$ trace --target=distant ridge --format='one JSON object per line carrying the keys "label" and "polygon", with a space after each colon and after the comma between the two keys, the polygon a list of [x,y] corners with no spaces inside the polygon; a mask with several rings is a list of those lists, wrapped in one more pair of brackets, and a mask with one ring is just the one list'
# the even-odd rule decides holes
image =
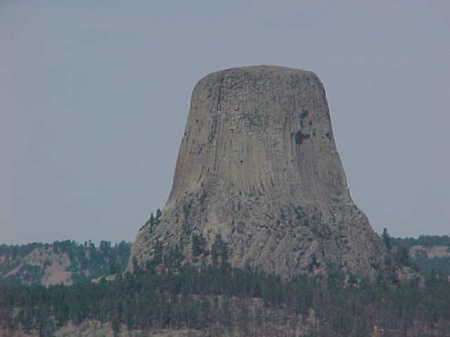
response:
{"label": "distant ridge", "polygon": [[0,245],[0,284],[22,284],[47,286],[57,284],[69,285],[79,281],[89,281],[107,275],[121,272],[125,269],[130,253],[130,243],[122,242],[116,244],[106,241],[102,241],[97,246],[90,242],[80,244],[70,240],[56,241],[52,243],[35,243],[20,245]]}

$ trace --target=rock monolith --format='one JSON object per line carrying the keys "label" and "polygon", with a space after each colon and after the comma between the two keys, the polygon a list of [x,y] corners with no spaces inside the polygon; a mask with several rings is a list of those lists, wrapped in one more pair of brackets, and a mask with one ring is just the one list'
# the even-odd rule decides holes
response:
{"label": "rock monolith", "polygon": [[356,206],[350,196],[343,167],[335,143],[325,91],[320,79],[312,72],[276,66],[252,66],[229,69],[209,74],[198,82],[193,91],[189,114],[179,153],[171,192],[160,218],[145,225],[140,229],[133,247],[130,268],[137,265],[142,266],[155,255],[156,249],[166,251],[177,246],[186,259],[193,261],[210,260],[213,243],[219,238],[227,244],[230,263],[234,266],[252,265],[288,278],[304,273],[316,273],[334,268],[372,278],[382,266],[385,253],[383,244],[371,227],[366,216]]}

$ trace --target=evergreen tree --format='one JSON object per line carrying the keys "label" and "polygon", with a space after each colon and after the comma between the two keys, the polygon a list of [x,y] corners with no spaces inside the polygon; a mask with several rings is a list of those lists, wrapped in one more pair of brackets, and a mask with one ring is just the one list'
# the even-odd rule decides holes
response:
{"label": "evergreen tree", "polygon": [[383,228],[382,239],[384,243],[386,248],[389,250],[391,250],[392,246],[391,238],[387,230],[387,228]]}

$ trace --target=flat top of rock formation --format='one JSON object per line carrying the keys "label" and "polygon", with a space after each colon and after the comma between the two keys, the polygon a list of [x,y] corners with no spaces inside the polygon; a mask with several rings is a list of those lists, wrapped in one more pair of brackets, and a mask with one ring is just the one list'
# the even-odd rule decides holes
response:
{"label": "flat top of rock formation", "polygon": [[210,75],[223,72],[237,70],[243,70],[251,72],[265,71],[268,72],[310,72],[305,70],[301,69],[275,65],[269,65],[263,64],[261,65],[254,65],[235,67],[228,68],[216,71],[208,74],[207,76]]}
{"label": "flat top of rock formation", "polygon": [[206,79],[213,78],[219,75],[220,76],[227,73],[237,73],[241,72],[257,74],[262,74],[273,75],[274,73],[286,75],[289,74],[304,74],[302,75],[308,74],[313,76],[318,79],[317,75],[310,71],[282,66],[274,65],[268,65],[262,64],[264,65],[253,65],[237,67],[233,67],[220,70],[210,73],[204,76],[199,82],[200,83]]}

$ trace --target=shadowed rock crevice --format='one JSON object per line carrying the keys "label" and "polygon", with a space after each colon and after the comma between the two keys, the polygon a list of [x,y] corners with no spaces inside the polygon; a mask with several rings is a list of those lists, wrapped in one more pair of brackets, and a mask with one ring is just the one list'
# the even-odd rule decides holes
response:
{"label": "shadowed rock crevice", "polygon": [[192,235],[202,236],[210,249],[218,234],[229,246],[231,263],[236,266],[255,265],[288,278],[301,273],[321,272],[335,267],[373,278],[377,268],[382,268],[384,253],[383,245],[371,228],[366,217],[354,204],[348,191],[345,175],[334,141],[324,87],[313,72],[274,66],[255,66],[230,69],[209,74],[198,82],[194,89],[187,123],[179,154],[171,192],[158,226],[150,231],[145,225],[139,232],[133,247],[132,258],[140,265],[153,256],[156,244],[160,241],[165,249],[179,245],[186,258],[192,259]]}

